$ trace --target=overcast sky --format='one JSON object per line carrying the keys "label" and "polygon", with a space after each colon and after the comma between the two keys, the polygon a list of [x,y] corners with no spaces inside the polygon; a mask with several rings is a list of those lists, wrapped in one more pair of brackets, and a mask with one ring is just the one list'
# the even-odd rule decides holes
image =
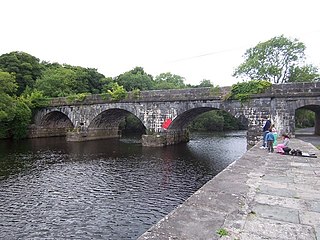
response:
{"label": "overcast sky", "polygon": [[202,79],[209,79],[213,84],[221,86],[231,85],[241,80],[232,77],[233,70],[244,61],[242,57],[247,49],[281,34],[289,38],[296,38],[307,46],[306,54],[308,62],[320,67],[320,31],[319,18],[320,0],[314,0],[198,0],[54,0],[0,0],[1,11],[0,16],[0,55],[14,51],[24,51],[44,61],[63,63],[85,67],[95,68],[107,77],[114,77],[137,66],[143,67],[147,73],[155,76],[163,72],[169,72],[180,75],[186,79],[185,83],[199,84]]}

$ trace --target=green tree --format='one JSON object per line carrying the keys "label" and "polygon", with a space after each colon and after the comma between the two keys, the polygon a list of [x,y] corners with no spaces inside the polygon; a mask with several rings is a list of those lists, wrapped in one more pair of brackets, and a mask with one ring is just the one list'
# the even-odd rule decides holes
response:
{"label": "green tree", "polygon": [[35,86],[37,90],[42,91],[45,96],[52,97],[65,97],[72,94],[76,94],[77,93],[75,89],[77,86],[76,78],[77,76],[75,72],[73,70],[62,67],[58,67],[56,68],[48,68],[48,69],[44,71],[43,75],[41,78],[37,79]]}
{"label": "green tree", "polygon": [[299,108],[301,109],[297,109],[295,113],[295,125],[297,128],[301,128],[314,127],[315,123],[315,112],[312,111],[307,109]]}
{"label": "green tree", "polygon": [[18,87],[18,86],[16,83],[15,77],[14,75],[7,72],[2,72],[0,69],[0,91],[1,93],[5,93],[11,95],[13,95],[16,91]]}
{"label": "green tree", "polygon": [[154,83],[153,81],[153,77],[145,72],[142,67],[135,67],[135,68],[118,76],[113,80],[119,84],[119,85],[124,87],[126,91],[131,91],[135,89],[145,90],[149,90],[153,88]]}
{"label": "green tree", "polygon": [[[244,55],[245,60],[234,72],[233,76],[238,77],[244,77],[253,80],[266,80],[277,84],[287,82],[290,80],[290,76],[295,74],[292,71],[303,64],[305,59],[305,54],[304,52],[306,48],[304,44],[296,39],[292,40],[281,35],[281,36],[273,38],[265,42],[258,43],[255,47],[248,49]],[[300,81],[305,81],[305,79],[300,79]],[[304,68],[304,70],[308,70],[308,68]],[[310,78],[307,76],[306,80]],[[307,74],[309,72],[303,72]]]}
{"label": "green tree", "polygon": [[31,121],[32,113],[31,109],[29,108],[25,102],[20,99],[16,99],[15,102],[14,110],[15,112],[13,120],[10,123],[10,136],[11,136],[16,139],[20,139],[25,137],[27,133],[27,129]]}
{"label": "green tree", "polygon": [[27,87],[24,92],[20,95],[19,99],[25,103],[30,109],[34,109],[36,108],[48,106],[49,102],[49,99],[45,96],[44,96],[43,92],[36,89],[32,89]]}
{"label": "green tree", "polygon": [[298,67],[300,66],[292,67],[292,68],[290,72],[290,76],[289,77],[288,82],[301,82],[302,80],[305,82],[311,82],[315,80],[320,77],[320,75],[318,71],[318,68],[312,65],[304,65],[306,66]]}
{"label": "green tree", "polygon": [[3,71],[16,74],[15,75],[18,86],[17,95],[21,94],[27,86],[32,88],[37,78],[41,76],[42,72],[42,66],[39,62],[39,59],[27,53],[15,51],[16,52],[11,52],[0,56],[0,67]]}
{"label": "green tree", "polygon": [[237,119],[228,113],[224,111],[218,110],[214,110],[204,113],[199,116],[192,122],[190,126],[190,130],[195,131],[216,131],[231,130],[235,130],[246,129],[247,127],[242,124],[239,119]]}
{"label": "green tree", "polygon": [[14,75],[11,74],[7,72],[0,72],[0,133],[1,131],[0,136],[5,136],[9,128],[9,122],[13,120],[15,112],[14,109],[14,100],[13,96],[15,93],[18,86],[16,84]]}
{"label": "green tree", "polygon": [[18,87],[15,80],[15,76],[7,72],[0,72],[0,138],[5,138],[9,137],[20,138],[24,137],[26,135],[27,127],[31,120],[31,109],[26,105],[24,101],[19,98],[16,98],[15,93]]}
{"label": "green tree", "polygon": [[169,72],[165,73],[162,73],[157,76],[156,76],[154,80],[155,84],[154,88],[157,89],[181,89],[186,87],[184,83],[184,78],[178,75],[173,74]]}
{"label": "green tree", "polygon": [[218,111],[211,111],[204,113],[199,116],[192,122],[190,126],[190,130],[195,131],[222,131],[223,129],[224,124],[224,120],[223,116],[220,115]]}
{"label": "green tree", "polygon": [[252,80],[251,81],[243,82],[238,82],[237,84],[233,84],[230,92],[226,99],[230,99],[228,98],[240,100],[242,102],[247,101],[250,97],[253,94],[257,94],[265,92],[266,90],[272,86],[271,82],[266,81]]}
{"label": "green tree", "polygon": [[98,73],[96,69],[90,68],[85,68],[78,66],[64,65],[65,68],[73,70],[76,74],[76,78],[74,88],[73,86],[73,90],[77,93],[83,93],[87,92],[94,93],[101,93],[102,89],[102,85],[101,80],[102,79],[106,77],[102,74]]}
{"label": "green tree", "polygon": [[197,87],[212,87],[215,85],[212,84],[210,80],[204,79],[203,79]]}
{"label": "green tree", "polygon": [[123,86],[119,86],[118,83],[114,83],[111,90],[107,90],[108,94],[110,95],[112,100],[117,101],[121,100],[122,99],[126,98],[127,94],[127,92],[124,88]]}

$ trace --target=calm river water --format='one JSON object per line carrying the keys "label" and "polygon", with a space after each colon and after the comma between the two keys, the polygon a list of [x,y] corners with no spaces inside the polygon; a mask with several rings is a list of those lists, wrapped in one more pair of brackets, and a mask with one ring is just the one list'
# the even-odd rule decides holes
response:
{"label": "calm river water", "polygon": [[232,162],[244,154],[246,150],[246,131],[238,131],[221,134],[192,133],[190,143],[160,148],[143,148],[136,138],[126,138],[119,140],[103,140],[79,143],[66,142],[63,138],[54,138],[27,140],[16,143],[7,141],[0,141],[0,239],[135,239],[184,201],[209,180]]}

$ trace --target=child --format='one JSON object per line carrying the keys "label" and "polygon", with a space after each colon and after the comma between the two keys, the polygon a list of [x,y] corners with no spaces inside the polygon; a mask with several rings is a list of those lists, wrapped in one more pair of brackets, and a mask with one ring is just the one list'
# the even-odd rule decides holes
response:
{"label": "child", "polygon": [[272,131],[268,133],[267,132],[266,138],[268,151],[269,153],[273,153],[274,149],[273,150],[273,145],[275,138],[273,133]]}
{"label": "child", "polygon": [[277,145],[276,150],[276,152],[280,153],[284,153],[284,152],[283,148],[287,147],[289,143],[289,136],[285,134],[282,134],[283,143]]}
{"label": "child", "polygon": [[277,141],[278,135],[277,131],[275,127],[273,127],[272,130],[274,136],[274,140],[273,147],[275,148],[277,145]]}

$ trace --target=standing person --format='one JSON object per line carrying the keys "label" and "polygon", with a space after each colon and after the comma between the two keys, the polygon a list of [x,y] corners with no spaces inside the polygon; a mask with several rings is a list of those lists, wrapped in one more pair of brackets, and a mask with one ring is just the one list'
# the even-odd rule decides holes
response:
{"label": "standing person", "polygon": [[271,122],[268,118],[263,128],[263,143],[261,147],[259,148],[266,148],[266,136],[269,131],[269,130],[271,126]]}
{"label": "standing person", "polygon": [[266,138],[268,151],[269,153],[273,153],[274,151],[273,144],[275,139],[274,135],[272,131],[271,131],[267,133]]}

